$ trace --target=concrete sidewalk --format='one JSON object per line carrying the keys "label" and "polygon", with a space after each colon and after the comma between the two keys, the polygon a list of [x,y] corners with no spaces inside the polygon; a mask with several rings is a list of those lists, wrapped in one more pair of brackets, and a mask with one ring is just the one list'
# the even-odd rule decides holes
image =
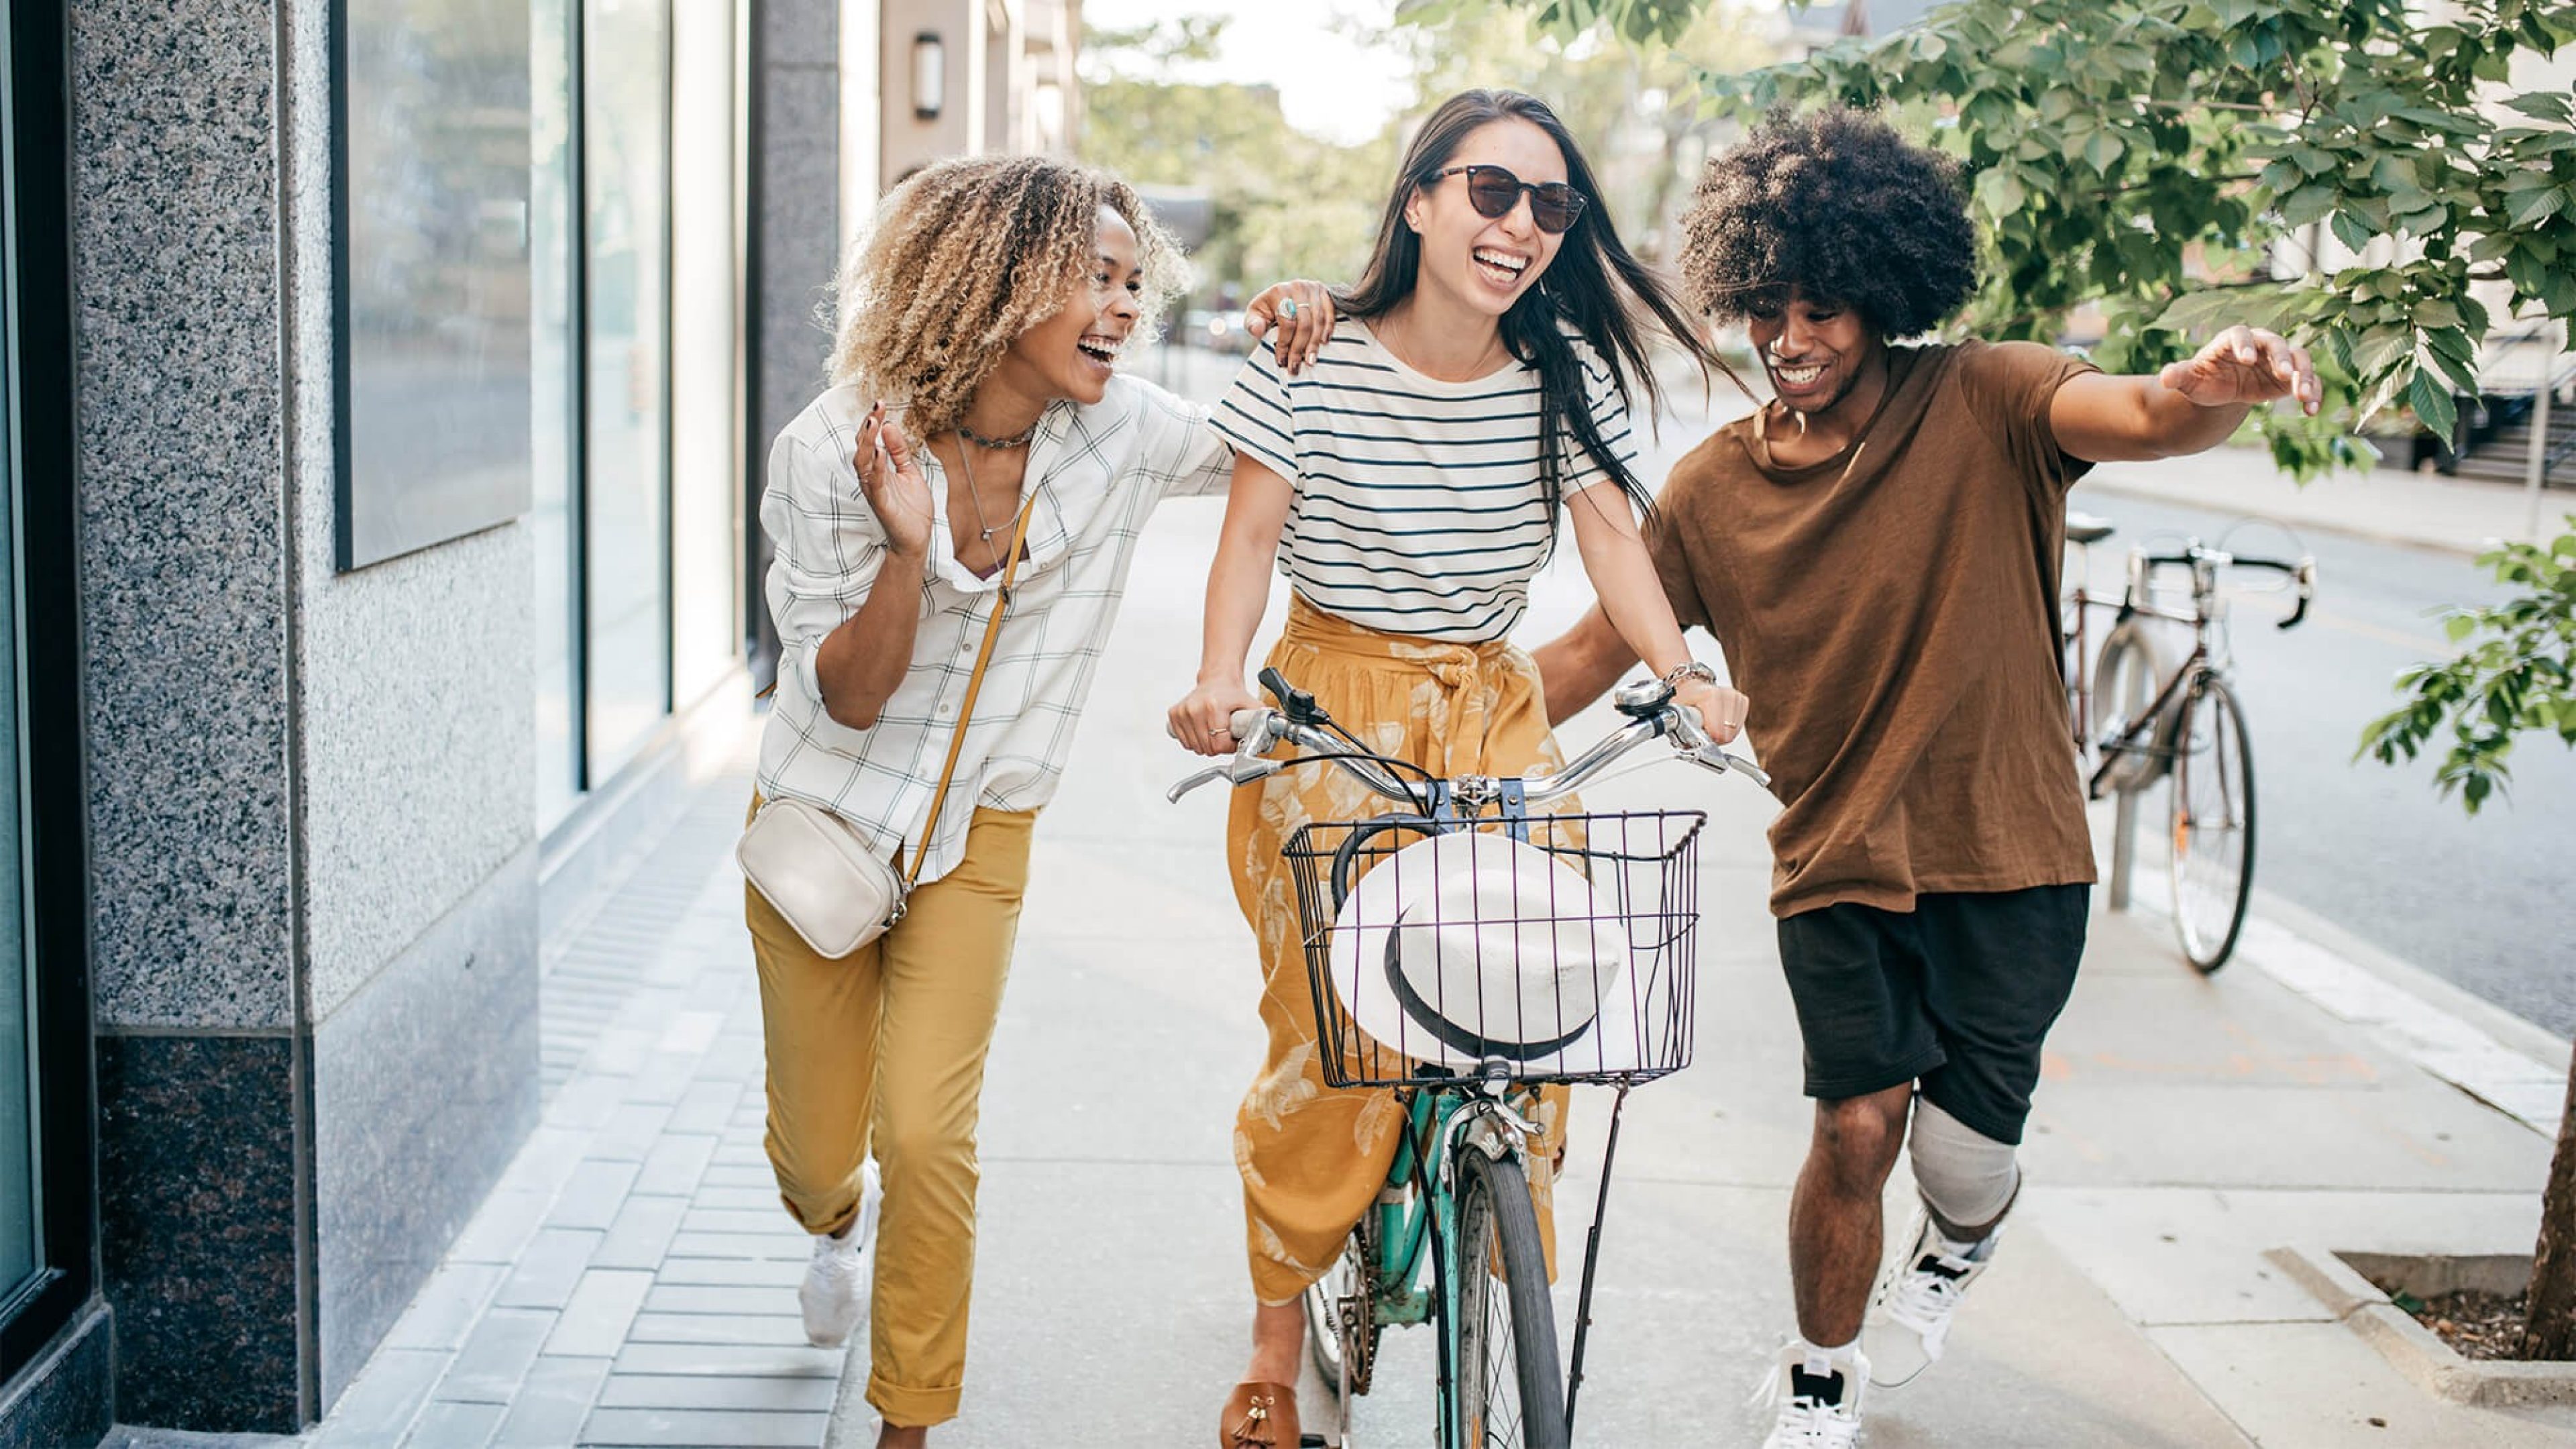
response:
{"label": "concrete sidewalk", "polygon": [[[2027,1154],[2032,1184],[1998,1260],[1963,1313],[1948,1360],[1917,1385],[1873,1400],[1871,1446],[2576,1446],[2576,1416],[2462,1411],[2425,1396],[2261,1255],[2292,1241],[2392,1251],[2528,1252],[2549,1143],[2539,1129],[2454,1089],[2386,1033],[2258,969],[2191,974],[2152,917],[2098,916],[2079,994],[2054,1039]],[[1249,1308],[1230,1120],[1260,1053],[1254,958],[1220,858],[1224,801],[1210,791],[1171,807],[1161,791],[1194,764],[1161,736],[1162,708],[1185,687],[1218,506],[1173,504],[1147,536],[1065,790],[1041,823],[1030,897],[985,1098],[979,1269],[966,1414],[935,1439],[955,1449],[1198,1444],[1241,1364]],[[560,1076],[536,1139],[334,1418],[308,1438],[319,1444],[867,1444],[874,1420],[846,1387],[842,1358],[800,1344],[792,1289],[807,1243],[776,1207],[760,1157],[757,1010],[729,850],[747,784],[724,775],[597,916],[557,946],[546,989],[548,1062]],[[1807,1140],[1795,1031],[1763,903],[1770,801],[1743,784],[1664,766],[1592,790],[1593,807],[1706,809],[1697,1062],[1632,1097],[1607,1226],[1579,1442],[1630,1449],[1757,1443],[1762,1418],[1743,1402],[1791,1321],[1783,1253],[1787,1193]],[[1428,1335],[1396,1331],[1357,1419],[1362,1443],[1420,1444],[1430,1430]],[[1578,1245],[1593,1202],[1604,1094],[1581,1101],[1561,1241]],[[1589,597],[1570,558],[1541,579],[1525,639],[1544,639]],[[1564,730],[1578,744],[1607,726],[1597,711]]]}

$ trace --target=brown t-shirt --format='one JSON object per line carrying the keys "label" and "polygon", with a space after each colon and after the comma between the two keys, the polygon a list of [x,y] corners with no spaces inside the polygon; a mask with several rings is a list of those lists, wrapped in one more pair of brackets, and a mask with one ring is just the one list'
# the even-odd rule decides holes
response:
{"label": "brown t-shirt", "polygon": [[1771,907],[1781,917],[1846,901],[1911,911],[1918,892],[2001,891],[2096,878],[2060,672],[2057,620],[2065,493],[2089,466],[2060,452],[2047,415],[2058,386],[2091,366],[2040,344],[1969,344],[1891,349],[1888,394],[1853,446],[1825,462],[1790,469],[1770,463],[1760,414],[1724,427],[1677,463],[1661,495],[1653,548],[1660,579],[1683,626],[1704,626],[1721,642],[1735,684],[1751,698],[1747,729],[1785,808],[1769,832],[1776,860]]}

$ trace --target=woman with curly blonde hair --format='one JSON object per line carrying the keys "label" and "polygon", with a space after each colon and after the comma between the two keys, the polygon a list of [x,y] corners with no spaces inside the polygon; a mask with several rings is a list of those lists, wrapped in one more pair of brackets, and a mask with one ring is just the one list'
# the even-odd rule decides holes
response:
{"label": "woman with curly blonde hair", "polygon": [[[1037,157],[957,160],[927,169],[889,195],[843,275],[833,383],[774,441],[760,517],[776,551],[765,587],[781,644],[776,701],[761,741],[757,801],[793,800],[818,810],[913,884],[895,924],[846,955],[824,957],[756,886],[745,891],[765,1016],[769,1156],[787,1209],[817,1241],[799,1300],[814,1343],[844,1342],[872,1290],[870,1402],[884,1415],[880,1446],[914,1445],[960,1409],[971,1288],[979,1095],[1024,891],[1035,814],[1053,793],[1147,514],[1161,498],[1225,487],[1231,457],[1202,410],[1113,369],[1116,356],[1182,285],[1187,264],[1129,186],[1101,173]],[[1257,329],[1277,304],[1277,349],[1294,358],[1331,325],[1322,287],[1295,282],[1255,300]]]}

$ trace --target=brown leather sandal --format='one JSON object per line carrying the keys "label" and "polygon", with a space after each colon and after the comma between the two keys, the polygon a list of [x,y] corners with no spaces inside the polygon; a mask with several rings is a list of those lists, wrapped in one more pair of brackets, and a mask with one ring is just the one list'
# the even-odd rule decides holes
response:
{"label": "brown leather sandal", "polygon": [[1220,1417],[1220,1449],[1298,1449],[1301,1439],[1297,1402],[1294,1387],[1249,1380],[1236,1386]]}

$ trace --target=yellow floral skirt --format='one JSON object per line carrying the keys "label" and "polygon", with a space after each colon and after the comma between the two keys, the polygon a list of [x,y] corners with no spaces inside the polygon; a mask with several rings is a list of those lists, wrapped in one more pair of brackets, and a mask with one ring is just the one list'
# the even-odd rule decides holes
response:
{"label": "yellow floral skirt", "polygon": [[[1309,822],[1361,819],[1399,809],[1336,767],[1310,764],[1274,775],[1259,788],[1234,792],[1227,843],[1240,907],[1255,933],[1264,979],[1260,1009],[1268,1034],[1267,1058],[1238,1111],[1234,1153],[1243,1182],[1251,1277],[1260,1302],[1276,1305],[1294,1300],[1332,1265],[1360,1216],[1377,1197],[1398,1145],[1404,1116],[1394,1091],[1327,1086],[1291,868],[1281,851],[1295,831]],[[1283,635],[1267,660],[1371,749],[1416,763],[1443,778],[1466,774],[1511,775],[1563,761],[1548,727],[1536,669],[1528,654],[1506,643],[1462,645],[1380,632],[1337,618],[1295,596]],[[1552,1179],[1562,1141],[1566,1088],[1544,1089],[1534,1119],[1545,1138],[1530,1164],[1530,1181],[1553,1274]],[[1569,798],[1552,807],[1560,814],[1580,811]]]}

